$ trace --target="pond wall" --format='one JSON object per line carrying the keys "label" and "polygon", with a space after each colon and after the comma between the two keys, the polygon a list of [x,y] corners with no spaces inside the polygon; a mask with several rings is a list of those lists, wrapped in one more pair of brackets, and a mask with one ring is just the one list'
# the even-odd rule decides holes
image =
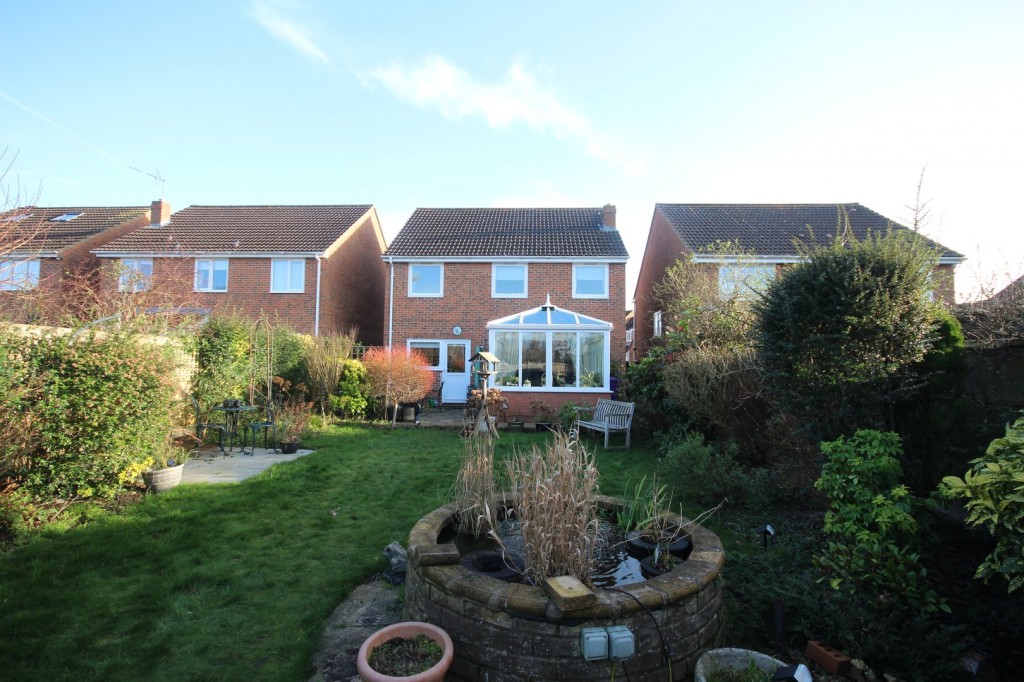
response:
{"label": "pond wall", "polygon": [[[440,535],[454,522],[455,508],[453,504],[436,510],[419,520],[410,534],[405,610],[409,619],[429,622],[444,628],[454,640],[455,658],[447,679],[504,682],[527,680],[608,680],[611,673],[610,661],[586,661],[582,656],[580,634],[583,627],[626,625],[635,636],[636,655],[624,662],[630,680],[638,682],[670,679],[683,680],[691,676],[700,653],[721,644],[723,601],[718,576],[725,558],[718,536],[695,523],[688,529],[694,548],[688,560],[671,572],[643,582],[610,589],[595,589],[596,601],[582,609],[563,611],[541,587],[503,582],[460,567],[454,545],[437,543]],[[598,504],[611,511],[624,501],[601,496]],[[616,675],[624,675],[619,662]]]}

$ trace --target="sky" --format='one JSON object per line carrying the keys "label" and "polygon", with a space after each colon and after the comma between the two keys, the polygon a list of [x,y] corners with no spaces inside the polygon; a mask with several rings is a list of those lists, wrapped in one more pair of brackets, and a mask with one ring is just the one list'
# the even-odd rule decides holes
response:
{"label": "sky", "polygon": [[860,203],[898,222],[910,223],[923,172],[921,199],[928,201],[923,233],[969,258],[957,271],[958,295],[969,298],[1024,274],[1024,213],[1016,207],[1024,153],[1024,4],[1018,0],[979,2],[794,2],[607,2],[596,0],[489,2],[352,2],[340,0],[103,1],[40,0],[7,4],[0,76],[0,149],[12,165],[4,184],[43,205],[146,205],[162,196],[176,210],[200,204],[374,204],[389,242],[417,207],[617,206],[617,223],[628,251],[626,307],[630,303],[655,203]]}

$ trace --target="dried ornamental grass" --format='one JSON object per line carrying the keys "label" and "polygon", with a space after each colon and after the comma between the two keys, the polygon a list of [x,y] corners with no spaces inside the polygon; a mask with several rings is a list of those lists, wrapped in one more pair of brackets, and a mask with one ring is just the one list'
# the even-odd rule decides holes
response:
{"label": "dried ornamental grass", "polygon": [[462,464],[456,480],[455,493],[459,532],[479,538],[494,530],[494,508],[492,503],[494,492],[494,444],[489,435],[477,435],[466,439]]}
{"label": "dried ornamental grass", "polygon": [[567,435],[557,434],[545,450],[534,445],[528,452],[517,452],[508,462],[508,471],[519,495],[518,515],[522,530],[527,577],[535,583],[549,577],[569,575],[590,586],[599,527],[598,510],[594,499],[598,492],[598,473],[592,455],[579,443],[575,429]]}

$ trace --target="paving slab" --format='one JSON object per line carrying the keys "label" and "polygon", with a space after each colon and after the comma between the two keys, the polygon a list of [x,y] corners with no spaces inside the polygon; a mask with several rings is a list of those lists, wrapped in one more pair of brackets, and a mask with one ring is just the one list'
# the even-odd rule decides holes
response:
{"label": "paving slab", "polygon": [[238,448],[223,455],[218,448],[205,450],[187,460],[182,473],[181,483],[229,483],[238,482],[256,475],[277,463],[290,461],[312,453],[312,449],[299,449],[296,453],[286,454],[270,449],[256,448],[251,455],[242,453]]}
{"label": "paving slab", "polygon": [[350,594],[333,612],[325,627],[313,663],[314,673],[308,682],[359,682],[356,665],[357,653],[364,640],[382,627],[403,621],[403,591],[382,581],[376,581],[356,587]]}

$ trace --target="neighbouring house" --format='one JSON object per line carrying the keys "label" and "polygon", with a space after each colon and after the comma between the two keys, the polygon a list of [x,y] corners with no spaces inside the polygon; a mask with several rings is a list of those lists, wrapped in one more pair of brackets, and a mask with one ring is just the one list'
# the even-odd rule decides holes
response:
{"label": "neighbouring house", "polygon": [[531,401],[542,401],[557,408],[568,399],[591,402],[610,395],[611,366],[624,361],[625,335],[621,321],[625,292],[625,265],[628,255],[615,224],[615,206],[594,208],[417,208],[383,256],[389,267],[385,338],[389,346],[423,351],[435,371],[443,402],[464,403],[471,378],[469,358],[479,349],[489,351],[501,360],[490,383],[500,388],[509,402],[509,415],[531,415]]}
{"label": "neighbouring house", "polygon": [[151,223],[93,251],[116,275],[106,278],[106,287],[137,290],[169,284],[175,287],[177,302],[216,312],[235,312],[250,317],[266,316],[272,322],[285,324],[300,333],[315,335],[358,327],[361,342],[378,346],[382,340],[385,269],[380,257],[386,245],[375,209],[372,205],[312,205],[192,206],[172,214],[166,201],[153,202]]}
{"label": "neighbouring house", "polygon": [[633,310],[628,310],[625,319],[626,341],[626,361],[631,363],[639,359],[636,351],[635,338],[635,316]]}
{"label": "neighbouring house", "polygon": [[[762,286],[785,267],[801,261],[797,244],[826,244],[836,236],[842,224],[841,213],[849,217],[849,232],[858,239],[864,239],[871,233],[909,229],[857,203],[837,204],[659,204],[655,208],[634,297],[634,338],[637,352],[641,358],[650,347],[652,339],[663,335],[665,325],[655,291],[667,268],[686,254],[692,254],[694,262],[707,264],[709,278],[717,278],[720,292],[725,293]],[[935,295],[950,304],[954,301],[954,268],[966,258],[962,255],[922,236],[923,240],[939,252],[939,261],[934,275]],[[714,245],[725,242],[737,244],[742,254],[731,254]]]}
{"label": "neighbouring house", "polygon": [[0,307],[10,319],[23,322],[52,321],[52,317],[65,310],[70,297],[87,294],[97,284],[99,262],[90,250],[142,227],[150,222],[148,206],[121,206],[53,207],[23,206],[0,214]]}

